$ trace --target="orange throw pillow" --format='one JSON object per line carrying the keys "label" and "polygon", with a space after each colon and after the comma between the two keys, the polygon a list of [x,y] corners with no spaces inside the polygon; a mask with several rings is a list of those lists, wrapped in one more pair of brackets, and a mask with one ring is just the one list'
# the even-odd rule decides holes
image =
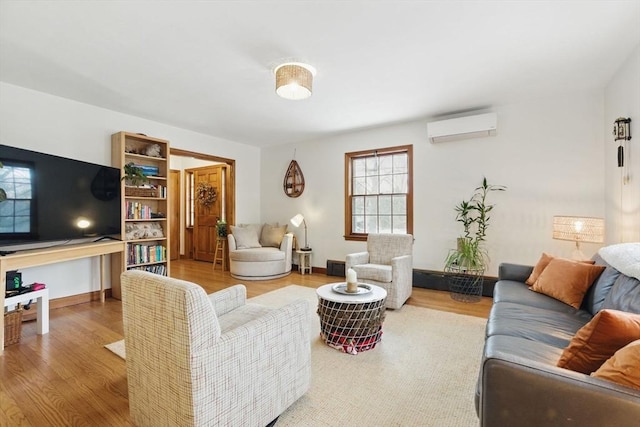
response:
{"label": "orange throw pillow", "polygon": [[626,386],[640,390],[640,339],[630,343],[619,350],[601,366],[598,370],[591,374],[594,377],[600,378]]}
{"label": "orange throw pillow", "polygon": [[[544,270],[553,259],[556,259],[555,257],[546,253],[542,253],[542,255],[529,277],[525,282],[528,286],[532,286],[536,281]],[[593,265],[596,262],[593,260],[588,260],[578,261],[566,260],[568,261],[584,263]],[[558,259],[565,259],[563,258],[557,258]]]}
{"label": "orange throw pillow", "polygon": [[589,374],[595,371],[617,351],[631,342],[640,339],[640,315],[621,311],[605,309],[599,312],[585,325],[577,332],[570,343],[564,350],[556,366],[579,372]]}
{"label": "orange throw pillow", "polygon": [[561,301],[577,309],[579,309],[585,294],[589,288],[602,272],[606,266],[599,266],[566,260],[559,258],[553,258],[542,272],[537,280],[531,288],[534,291],[544,294]]}
{"label": "orange throw pillow", "polygon": [[532,286],[536,281],[539,277],[542,272],[547,266],[554,257],[545,253],[542,253],[541,257],[529,277],[525,282],[526,285]]}

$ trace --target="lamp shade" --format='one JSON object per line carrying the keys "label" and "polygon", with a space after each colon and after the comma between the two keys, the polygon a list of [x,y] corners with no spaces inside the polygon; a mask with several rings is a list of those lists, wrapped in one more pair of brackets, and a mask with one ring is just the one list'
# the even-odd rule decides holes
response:
{"label": "lamp shade", "polygon": [[304,216],[300,213],[296,215],[290,220],[291,224],[295,226],[295,227],[299,227],[304,221]]}
{"label": "lamp shade", "polygon": [[313,76],[315,75],[315,69],[307,64],[297,63],[284,63],[275,68],[274,72],[276,80],[276,92],[280,97],[291,100],[302,100],[310,97],[312,93]]}
{"label": "lamp shade", "polygon": [[553,239],[581,242],[603,243],[604,239],[604,218],[568,216],[554,216],[553,221]]}

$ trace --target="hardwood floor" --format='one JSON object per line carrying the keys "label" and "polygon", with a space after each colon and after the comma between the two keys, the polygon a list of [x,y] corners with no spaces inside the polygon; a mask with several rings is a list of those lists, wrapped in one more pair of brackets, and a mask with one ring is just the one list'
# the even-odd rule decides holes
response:
{"label": "hardwood floor", "polygon": [[[21,342],[7,347],[0,359],[0,426],[132,426],[128,412],[127,386],[125,362],[103,346],[123,338],[122,312],[120,300],[108,299],[105,303],[93,302],[50,310],[50,333],[43,336],[37,335],[35,321],[23,323]],[[468,304],[453,301],[447,292],[414,288],[412,296],[407,303],[411,305],[487,318],[491,303],[491,298],[483,298],[480,303]],[[199,283],[209,293],[240,282],[227,272],[213,271],[210,263],[190,261],[172,262],[172,276],[178,278]],[[324,284],[339,281],[339,278],[316,273],[303,276],[295,272],[285,278],[258,282],[245,282],[249,298],[291,284],[316,288]]]}

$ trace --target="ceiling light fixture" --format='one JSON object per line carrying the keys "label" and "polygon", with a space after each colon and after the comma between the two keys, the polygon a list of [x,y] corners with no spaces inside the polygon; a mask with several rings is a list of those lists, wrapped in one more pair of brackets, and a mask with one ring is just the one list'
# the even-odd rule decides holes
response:
{"label": "ceiling light fixture", "polygon": [[302,100],[310,97],[312,93],[312,89],[313,77],[316,72],[315,68],[307,64],[295,62],[284,63],[276,67],[274,71],[276,79],[276,92],[280,97],[291,100]]}

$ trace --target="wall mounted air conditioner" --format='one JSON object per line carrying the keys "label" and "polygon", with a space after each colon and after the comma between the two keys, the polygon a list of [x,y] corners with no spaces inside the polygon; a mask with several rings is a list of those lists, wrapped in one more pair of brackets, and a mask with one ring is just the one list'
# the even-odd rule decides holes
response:
{"label": "wall mounted air conditioner", "polygon": [[463,139],[484,137],[496,135],[497,129],[497,113],[487,113],[478,115],[450,119],[427,123],[428,140],[433,143],[450,141]]}

